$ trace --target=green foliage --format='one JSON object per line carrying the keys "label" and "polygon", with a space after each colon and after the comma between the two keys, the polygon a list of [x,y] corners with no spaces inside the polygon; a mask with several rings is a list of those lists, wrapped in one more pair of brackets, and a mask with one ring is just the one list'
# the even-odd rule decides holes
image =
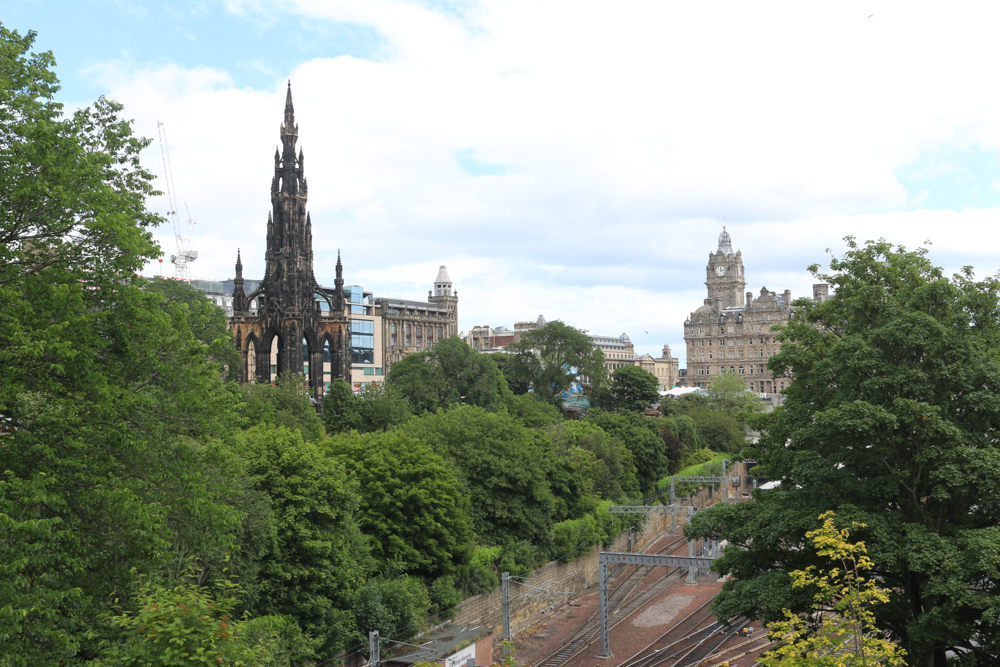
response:
{"label": "green foliage", "polygon": [[606,394],[611,399],[598,406],[608,410],[623,409],[641,412],[647,409],[660,399],[658,391],[658,381],[656,376],[638,366],[626,365],[614,370]]}
{"label": "green foliage", "polygon": [[497,567],[501,560],[504,547],[497,545],[488,547],[482,546],[477,546],[474,551],[470,560],[469,567],[461,582],[461,587],[467,594],[472,595],[495,589],[500,583]]}
{"label": "green foliage", "polygon": [[613,437],[620,440],[632,453],[641,492],[645,494],[650,492],[657,481],[667,474],[669,461],[664,450],[664,443],[662,433],[654,420],[633,412],[620,412],[614,413],[592,408],[588,413],[585,421],[599,427]]}
{"label": "green foliage", "polygon": [[552,427],[547,431],[555,452],[571,451],[575,448],[590,453],[596,461],[596,469],[592,474],[590,467],[581,467],[582,471],[590,482],[593,494],[602,499],[620,502],[639,496],[638,474],[634,464],[632,453],[620,439],[614,438],[598,426],[588,421],[567,421]]}
{"label": "green foliage", "polygon": [[232,394],[225,390],[217,363],[209,361],[215,345],[198,339],[191,331],[205,324],[204,313],[163,297],[132,275],[160,253],[148,230],[161,220],[144,208],[154,177],[140,166],[139,153],[149,142],[132,136],[129,123],[118,118],[121,106],[103,99],[67,118],[52,97],[57,88],[50,54],[30,54],[34,32],[23,37],[0,26],[0,198],[0,425],[0,572],[0,663],[15,665],[57,664],[96,657],[99,641],[115,632],[103,620],[109,599],[128,599],[132,567],[169,577],[186,556],[231,552],[238,513],[221,502],[219,487],[206,474],[197,443],[234,425]]}
{"label": "green foliage", "polygon": [[[879,637],[872,609],[889,601],[889,593],[867,574],[873,566],[863,542],[849,543],[850,529],[838,530],[834,524],[834,513],[830,511],[820,516],[824,526],[805,534],[813,542],[817,555],[831,561],[823,567],[813,565],[791,573],[793,588],[805,588],[814,592],[811,618],[803,618],[785,609],[786,619],[768,624],[769,637],[782,644],[759,659],[764,667],[853,667],[863,665],[905,665],[904,657],[907,653],[894,644]],[[865,528],[864,524],[853,522],[851,528]]]}
{"label": "green foliage", "polygon": [[664,447],[664,453],[668,460],[668,473],[672,474],[680,469],[682,459],[685,453],[685,448],[682,442],[668,429],[664,425],[662,421],[658,424],[661,430]]}
{"label": "green foliage", "polygon": [[143,585],[140,579],[136,598],[137,610],[133,613],[126,613],[112,618],[113,624],[124,630],[126,639],[123,643],[108,645],[97,665],[104,667],[179,667],[198,664],[209,665],[227,664],[248,666],[266,664],[267,648],[261,645],[248,646],[239,635],[239,624],[232,617],[238,601],[235,585],[225,581],[219,582],[216,594],[196,583],[184,584],[169,588],[154,583]]}
{"label": "green foliage", "polygon": [[581,382],[584,377],[589,378],[593,389],[598,389],[603,383],[605,373],[603,353],[595,348],[587,335],[559,321],[553,321],[540,328],[527,332],[520,341],[508,347],[508,351],[514,358],[506,363],[505,373],[509,373],[513,383],[519,387],[530,386],[533,392],[540,400],[556,405],[561,405],[563,394],[569,391],[573,384]]}
{"label": "green foliage", "polygon": [[751,421],[762,437],[746,454],[757,461],[760,475],[783,481],[778,489],[757,491],[745,509],[712,508],[695,516],[693,531],[717,530],[733,544],[716,566],[731,577],[714,606],[719,618],[749,613],[771,621],[784,619],[783,608],[798,614],[808,609],[812,600],[788,584],[790,572],[823,565],[825,560],[800,548],[819,514],[832,509],[843,519],[868,525],[857,532],[867,541],[874,574],[890,593],[889,602],[875,609],[876,624],[904,647],[914,664],[943,664],[948,649],[964,655],[966,664],[1000,663],[1000,599],[995,554],[1000,552],[1000,516],[993,501],[1000,493],[1000,445],[994,435],[1000,426],[1000,365],[995,351],[1000,345],[1000,286],[994,278],[975,282],[970,269],[949,279],[928,261],[924,250],[909,251],[881,242],[859,245],[849,238],[847,254],[830,262],[831,275],[816,276],[833,284],[837,296],[823,303],[798,302],[798,315],[782,331],[783,350],[768,365],[776,376],[794,377],[784,405]]}
{"label": "green foliage", "polygon": [[283,614],[295,618],[302,628],[321,641],[320,656],[328,656],[344,646],[355,630],[348,609],[372,564],[368,545],[353,516],[359,505],[357,483],[349,477],[341,464],[322,455],[315,444],[304,441],[298,431],[261,424],[235,436],[233,447],[244,461],[253,488],[268,494],[274,507],[274,548],[263,560],[259,576],[260,600],[255,611],[260,614]]}
{"label": "green foliage", "polygon": [[564,562],[568,562],[583,554],[588,553],[593,546],[603,541],[606,537],[593,514],[588,514],[578,519],[570,519],[554,524],[553,529],[554,543],[553,548],[556,558]]}
{"label": "green foliage", "polygon": [[[682,444],[685,450],[692,451],[703,447],[699,440],[697,431],[697,427],[693,419],[689,415],[677,413],[668,417],[664,417],[661,421],[661,427],[671,432]],[[664,400],[661,404],[661,409],[668,401]],[[676,401],[669,401],[671,403],[676,403]]]}
{"label": "green foliage", "polygon": [[361,500],[357,520],[361,529],[370,539],[372,552],[383,568],[390,566],[409,573],[432,577],[454,571],[455,567],[467,561],[472,551],[473,530],[468,499],[453,467],[427,445],[411,436],[397,432],[360,435],[356,433],[343,434],[328,441],[325,446],[328,452],[347,468],[359,483]]}
{"label": "green foliage", "polygon": [[[681,462],[682,468],[675,475],[701,475],[704,470],[703,464],[723,456],[709,449],[700,449],[686,453]],[[690,470],[697,467],[697,471]]]}
{"label": "green foliage", "polygon": [[370,580],[358,591],[353,606],[356,625],[363,636],[367,636],[368,632],[378,629],[380,636],[400,641],[406,641],[422,630],[422,623],[430,608],[430,601],[427,590],[420,580],[412,577],[378,578]]}
{"label": "green foliage", "polygon": [[350,384],[342,378],[333,378],[323,396],[322,409],[322,421],[328,434],[335,434],[353,430],[361,432],[365,432],[360,400],[356,397]]}
{"label": "green foliage", "polygon": [[306,388],[303,384],[301,376],[291,375],[279,378],[276,384],[251,383],[242,387],[242,410],[248,426],[265,424],[297,431],[305,441],[317,442],[324,437],[323,423],[318,415]]}
{"label": "green foliage", "polygon": [[180,280],[155,278],[145,282],[144,289],[159,294],[164,298],[163,307],[169,312],[174,304],[185,306],[187,311],[184,315],[186,328],[193,334],[196,339],[207,346],[206,351],[209,357],[217,363],[224,378],[235,379],[241,362],[240,354],[234,347],[232,334],[228,330],[225,311],[216,305],[201,291]]}
{"label": "green foliage", "polygon": [[[564,421],[564,415],[559,409],[550,403],[543,402],[532,394],[523,394],[510,396],[507,403],[509,413],[517,418],[526,426],[530,428],[541,428]],[[499,358],[508,355],[495,355]]]}
{"label": "green foliage", "polygon": [[299,667],[308,663],[314,656],[319,647],[318,642],[302,631],[295,619],[281,615],[268,615],[239,621],[235,627],[241,643],[252,649],[263,647],[263,654],[257,662],[253,663],[255,667]]}
{"label": "green foliage", "polygon": [[406,357],[392,365],[386,380],[387,387],[405,399],[414,415],[458,405],[474,405],[490,411],[499,411],[511,395],[502,375],[489,355],[483,355],[473,350],[456,336],[438,341],[431,349]]}
{"label": "green foliage", "polygon": [[359,395],[355,395],[350,385],[342,378],[334,378],[324,396],[322,420],[328,433],[334,434],[353,430],[363,433],[386,431],[395,426],[404,422],[412,416],[406,402],[396,390],[379,383],[372,383],[364,386]]}
{"label": "green foliage", "polygon": [[723,371],[711,384],[705,393],[708,406],[713,410],[722,412],[731,417],[741,419],[753,413],[762,412],[762,403],[755,393],[748,388],[746,381],[733,372]]}
{"label": "green foliage", "polygon": [[462,593],[456,586],[456,578],[452,575],[443,575],[433,580],[428,587],[428,594],[431,606],[431,613],[441,613],[451,610],[465,598]]}
{"label": "green foliage", "polygon": [[701,446],[712,450],[733,453],[738,453],[745,445],[745,427],[740,421],[726,412],[702,407],[689,409],[686,414],[694,421],[697,431],[698,441]]}
{"label": "green foliage", "polygon": [[507,413],[491,413],[473,406],[463,406],[410,421],[400,428],[400,432],[432,444],[438,453],[456,468],[471,500],[471,512],[476,532],[481,542],[497,544],[510,540],[526,540],[533,543],[543,543],[548,534],[551,524],[554,500],[547,481],[546,442]]}

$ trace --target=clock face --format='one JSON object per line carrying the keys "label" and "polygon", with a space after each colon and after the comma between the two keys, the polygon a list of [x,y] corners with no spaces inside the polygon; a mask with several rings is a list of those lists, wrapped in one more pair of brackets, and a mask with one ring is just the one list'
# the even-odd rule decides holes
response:
{"label": "clock face", "polygon": [[715,272],[720,277],[725,275],[726,271],[726,270],[725,266],[720,265],[716,267]]}

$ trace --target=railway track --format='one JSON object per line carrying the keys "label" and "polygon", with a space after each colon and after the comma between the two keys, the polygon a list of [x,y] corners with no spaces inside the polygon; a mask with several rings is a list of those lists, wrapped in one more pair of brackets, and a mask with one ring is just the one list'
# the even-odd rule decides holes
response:
{"label": "railway track", "polygon": [[[645,566],[625,566],[630,569],[624,580],[609,593],[609,607],[612,611],[610,628],[612,629],[625,620],[653,597],[661,592],[679,578],[679,569],[676,568],[651,586],[630,599],[627,598],[646,574]],[[539,661],[535,663],[535,667],[563,667],[601,637],[599,615],[596,610],[572,637]],[[655,553],[670,553],[686,542],[683,537],[671,542]]]}
{"label": "railway track", "polygon": [[[714,655],[734,636],[733,631],[720,621],[714,621],[700,627],[661,648],[656,649],[623,663],[622,667],[687,667],[701,665],[705,660]],[[711,618],[711,612],[702,617],[701,622]],[[673,628],[667,635],[677,636]],[[707,604],[702,607],[707,610]]]}
{"label": "railway track", "polygon": [[[732,660],[761,650],[771,643],[766,634],[761,634],[754,638],[746,638],[732,629],[746,624],[746,619],[740,618],[733,619],[727,624],[711,620],[710,600],[691,613],[666,633],[623,663],[619,667],[696,667],[708,664],[716,664],[728,659]],[[665,644],[659,648],[652,648],[659,644]]]}

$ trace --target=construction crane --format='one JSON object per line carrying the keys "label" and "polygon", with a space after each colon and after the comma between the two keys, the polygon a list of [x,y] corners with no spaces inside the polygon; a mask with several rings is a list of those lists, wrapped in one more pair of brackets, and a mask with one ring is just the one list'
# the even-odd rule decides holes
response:
{"label": "construction crane", "polygon": [[173,225],[178,253],[170,256],[170,261],[175,265],[175,278],[182,280],[189,280],[188,264],[196,260],[199,252],[191,249],[192,234],[194,221],[186,204],[188,219],[186,225],[182,227],[178,215],[169,153],[164,122],[157,120],[162,157],[164,165],[166,186],[169,210],[168,215]]}

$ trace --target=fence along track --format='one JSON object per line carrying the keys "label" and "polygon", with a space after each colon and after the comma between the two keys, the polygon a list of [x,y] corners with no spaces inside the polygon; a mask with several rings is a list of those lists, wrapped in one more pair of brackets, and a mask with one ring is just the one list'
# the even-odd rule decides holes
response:
{"label": "fence along track", "polygon": [[[615,609],[612,613],[618,618],[611,627],[612,629],[626,619],[653,596],[659,593],[678,578],[676,569],[624,605],[621,604],[628,596],[647,572],[644,566],[625,566],[631,569],[626,579],[616,586],[609,597],[609,608]],[[566,664],[598,639],[600,634],[598,610],[595,610],[580,629],[573,636],[535,664],[535,667],[560,667]],[[684,538],[678,538],[655,553],[671,552],[685,542]]]}

